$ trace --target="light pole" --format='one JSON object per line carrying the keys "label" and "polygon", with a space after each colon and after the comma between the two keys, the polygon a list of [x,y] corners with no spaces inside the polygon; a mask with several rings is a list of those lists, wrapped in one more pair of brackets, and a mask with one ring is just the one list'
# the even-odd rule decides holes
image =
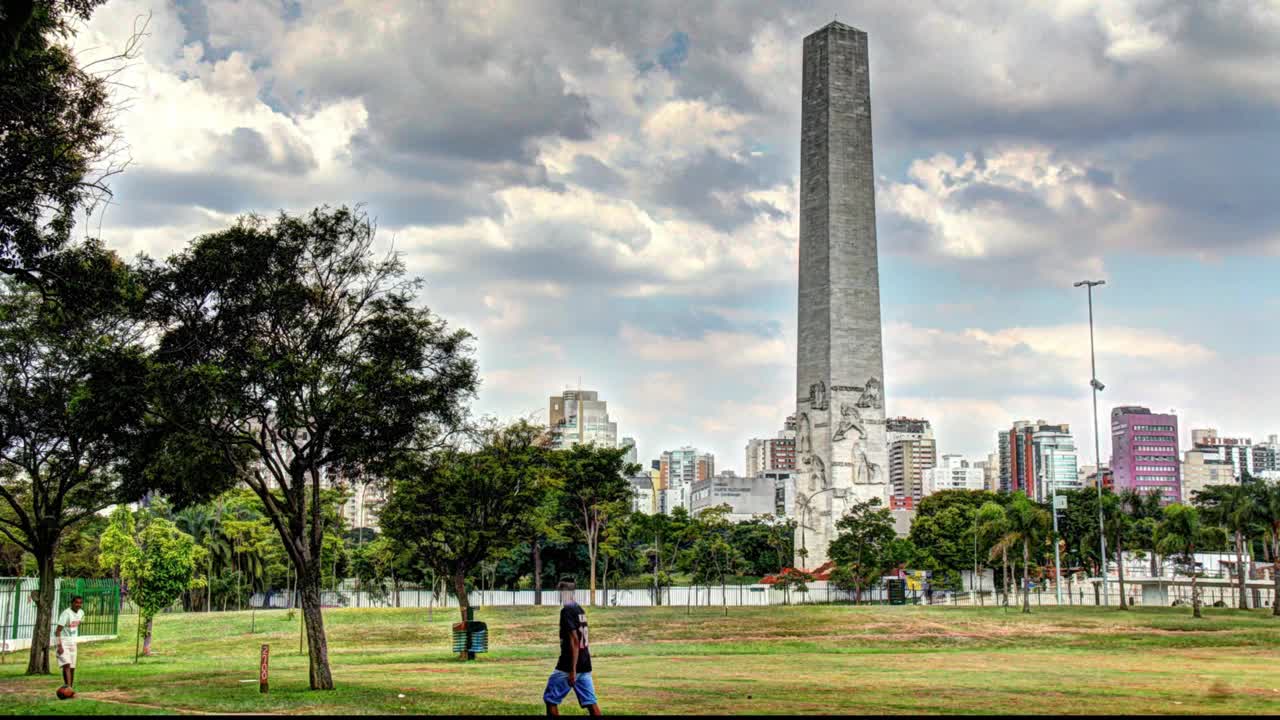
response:
{"label": "light pole", "polygon": [[974,541],[973,550],[973,560],[974,566],[973,575],[971,583],[971,602],[977,599],[978,587],[979,580],[978,571],[978,514],[975,508],[973,532]]}
{"label": "light pole", "polygon": [[807,520],[813,498],[826,492],[834,491],[836,488],[832,486],[807,496],[803,507],[801,527],[802,541],[801,555],[807,560]]}
{"label": "light pole", "polygon": [[1058,515],[1058,507],[1056,491],[1056,480],[1051,484],[1052,492],[1053,539],[1055,558],[1055,592],[1057,605],[1061,608],[1062,602],[1062,596],[1060,583],[1061,579],[1061,566],[1059,542]]}
{"label": "light pole", "polygon": [[1094,340],[1092,300],[1092,289],[1096,286],[1105,285],[1105,280],[1085,280],[1074,283],[1074,287],[1086,287],[1088,299],[1090,340],[1091,373],[1090,385],[1092,389],[1095,450],[1095,477],[1098,499],[1099,538],[1103,604],[1108,604],[1107,558],[1105,536],[1105,528],[1102,503],[1102,470],[1100,460],[1100,441],[1098,432],[1097,393],[1105,387],[1096,377],[1096,360]]}

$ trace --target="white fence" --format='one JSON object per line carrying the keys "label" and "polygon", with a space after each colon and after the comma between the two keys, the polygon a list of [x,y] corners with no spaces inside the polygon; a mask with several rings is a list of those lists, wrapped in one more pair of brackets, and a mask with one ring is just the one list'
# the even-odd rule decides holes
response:
{"label": "white fence", "polygon": [[[669,586],[661,588],[661,601],[653,589],[597,589],[596,604],[616,607],[691,606],[757,606],[853,602],[853,594],[839,590],[822,581],[808,584],[807,591],[785,590],[766,585],[688,586]],[[321,604],[330,607],[457,607],[457,602],[451,593],[433,594],[430,590],[413,588],[379,593],[357,590],[324,591],[321,595]],[[468,593],[469,604],[479,607],[504,606],[533,606],[537,604],[535,590],[474,590]],[[254,593],[250,601],[251,606],[278,608],[297,607],[297,599],[287,592]],[[862,603],[887,603],[887,594],[882,586],[863,591],[861,598]],[[559,600],[554,588],[542,590],[542,605],[557,605]],[[576,593],[580,602],[589,603],[590,591],[580,587]],[[908,602],[924,602],[924,595],[908,591]]]}

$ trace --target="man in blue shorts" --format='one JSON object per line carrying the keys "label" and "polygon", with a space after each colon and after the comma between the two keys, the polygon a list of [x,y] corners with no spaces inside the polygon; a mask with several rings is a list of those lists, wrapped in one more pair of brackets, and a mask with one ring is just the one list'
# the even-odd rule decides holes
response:
{"label": "man in blue shorts", "polygon": [[574,600],[575,585],[572,581],[563,580],[558,585],[562,606],[559,623],[560,653],[555,669],[549,677],[544,694],[547,716],[559,716],[559,705],[572,689],[580,705],[591,715],[601,715],[591,676],[592,669],[589,648],[588,625],[584,609]]}

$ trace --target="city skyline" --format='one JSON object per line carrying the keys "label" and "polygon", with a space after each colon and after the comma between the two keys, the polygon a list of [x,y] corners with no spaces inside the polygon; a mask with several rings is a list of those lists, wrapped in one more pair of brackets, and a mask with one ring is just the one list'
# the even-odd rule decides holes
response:
{"label": "city skyline", "polygon": [[390,14],[376,44],[349,8],[320,1],[295,9],[249,3],[112,0],[75,40],[88,59],[122,45],[136,15],[153,14],[140,59],[120,77],[131,108],[119,118],[134,164],[113,182],[114,202],[87,226],[119,251],[162,256],[241,214],[361,200],[425,284],[423,300],[450,322],[474,332],[483,382],[476,410],[513,418],[543,409],[546,396],[580,381],[607,397],[620,434],[636,437],[641,459],[683,444],[704,448],[738,471],[747,439],[771,433],[794,408],[800,39],[837,14],[870,34],[887,414],[930,419],[940,453],[985,458],[998,430],[1023,417],[1070,423],[1083,463],[1093,463],[1085,301],[1070,283],[1085,278],[1108,279],[1095,295],[1101,416],[1124,404],[1177,411],[1183,448],[1189,428],[1216,427],[1225,436],[1265,437],[1280,428],[1271,373],[1280,363],[1280,336],[1269,331],[1280,308],[1280,236],[1268,182],[1280,160],[1279,98],[1266,78],[1234,69],[1275,65],[1280,49],[1259,39],[1279,21],[1243,5],[1214,11],[1120,3],[993,3],[958,16],[939,4],[754,8],[706,2],[694,12],[659,3],[634,16],[623,7],[510,7],[479,17],[464,7],[440,15],[404,8]]}

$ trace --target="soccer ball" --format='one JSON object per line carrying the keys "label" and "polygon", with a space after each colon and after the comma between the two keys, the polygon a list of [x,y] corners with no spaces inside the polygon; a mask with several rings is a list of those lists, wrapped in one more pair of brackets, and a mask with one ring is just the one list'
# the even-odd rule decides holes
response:
{"label": "soccer ball", "polygon": [[56,692],[58,699],[63,700],[70,699],[74,697],[76,693],[73,689],[67,686],[61,686]]}

